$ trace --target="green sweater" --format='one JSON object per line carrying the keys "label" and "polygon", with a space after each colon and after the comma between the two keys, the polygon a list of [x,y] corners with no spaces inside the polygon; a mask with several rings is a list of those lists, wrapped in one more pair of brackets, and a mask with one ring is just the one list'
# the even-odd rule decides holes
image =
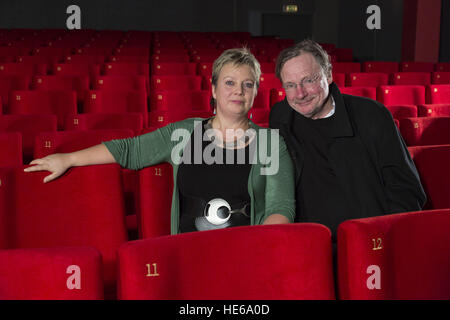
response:
{"label": "green sweater", "polygon": [[[248,189],[251,201],[251,225],[261,225],[269,215],[277,213],[286,216],[290,222],[294,222],[295,210],[294,169],[293,164],[282,137],[274,134],[274,130],[260,127],[250,121],[251,128],[256,129],[257,147],[249,176]],[[195,122],[199,124],[206,119],[196,118],[191,118],[171,124],[149,133],[131,138],[112,140],[103,143],[122,167],[130,169],[137,170],[164,162],[170,163],[173,168],[174,184],[171,213],[171,234],[177,234],[179,229],[179,197],[177,183],[178,164],[173,162],[172,155],[173,150],[181,156],[183,150],[189,139],[172,138],[172,133],[177,129],[185,129],[184,132],[192,134]],[[269,160],[276,155],[278,151],[279,167],[278,171],[263,175],[261,169],[270,171],[275,162]],[[274,155],[270,154],[272,139],[278,138],[278,147]],[[267,139],[261,138],[262,133],[268,137]],[[265,139],[264,148],[260,147]]]}

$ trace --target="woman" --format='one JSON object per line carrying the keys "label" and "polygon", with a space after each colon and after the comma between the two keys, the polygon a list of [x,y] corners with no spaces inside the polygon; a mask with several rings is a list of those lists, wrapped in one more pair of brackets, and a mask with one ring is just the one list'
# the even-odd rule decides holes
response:
{"label": "woman", "polygon": [[[212,100],[215,116],[209,119],[188,119],[171,124],[150,133],[136,137],[105,142],[99,145],[68,154],[55,154],[30,162],[35,166],[24,169],[28,172],[44,170],[53,172],[43,180],[48,182],[60,176],[70,167],[98,164],[118,163],[123,167],[136,170],[163,162],[172,163],[174,174],[174,188],[171,215],[171,233],[216,229],[233,226],[246,225],[289,223],[294,221],[295,209],[293,166],[285,144],[281,137],[273,130],[261,128],[248,120],[247,116],[256,95],[261,73],[259,63],[247,49],[231,49],[226,51],[213,63],[212,88]],[[274,170],[267,170],[274,163],[278,165]],[[271,155],[264,154],[264,150],[271,150]],[[187,139],[178,140],[187,134]]]}

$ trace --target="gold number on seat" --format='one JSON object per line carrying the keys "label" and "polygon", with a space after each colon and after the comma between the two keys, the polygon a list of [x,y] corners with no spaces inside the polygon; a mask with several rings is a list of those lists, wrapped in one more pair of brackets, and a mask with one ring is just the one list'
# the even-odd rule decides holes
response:
{"label": "gold number on seat", "polygon": [[382,239],[380,238],[374,238],[372,239],[373,245],[372,251],[373,250],[379,250],[383,249],[382,243]]}
{"label": "gold number on seat", "polygon": [[147,273],[146,276],[149,277],[159,276],[159,273],[157,271],[157,264],[155,263],[151,263],[153,264],[146,264],[147,269]]}

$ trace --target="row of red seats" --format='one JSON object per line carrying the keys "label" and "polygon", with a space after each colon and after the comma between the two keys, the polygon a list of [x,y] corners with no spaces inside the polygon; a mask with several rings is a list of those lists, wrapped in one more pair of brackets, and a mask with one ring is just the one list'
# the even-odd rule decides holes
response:
{"label": "row of red seats", "polygon": [[337,62],[333,63],[333,72],[340,73],[362,73],[360,72],[368,73],[370,72],[391,74],[399,72],[450,72],[450,62],[442,62],[436,63],[428,62],[406,61],[399,62],[379,61],[366,61],[364,62]]}
{"label": "row of red seats", "polygon": [[333,73],[333,81],[340,87],[350,87],[361,86],[376,87],[384,85],[419,85],[442,84],[450,84],[450,72],[402,72],[390,74],[384,73]]}
{"label": "row of red seats", "polygon": [[[339,226],[338,237],[336,289],[334,283],[330,231],[322,225],[304,223],[300,224],[230,228],[223,230],[199,232],[127,242],[115,247],[118,253],[117,299],[174,300],[231,300],[243,300],[354,299],[384,300],[389,299],[450,299],[450,279],[448,275],[450,264],[450,244],[448,230],[450,223],[450,209],[382,216],[378,217],[346,221]],[[103,299],[102,268],[102,258],[103,252],[86,246],[48,248],[0,250],[0,289],[0,299]],[[84,236],[96,233],[91,230],[86,230]],[[108,291],[106,297],[112,298],[112,294]]]}

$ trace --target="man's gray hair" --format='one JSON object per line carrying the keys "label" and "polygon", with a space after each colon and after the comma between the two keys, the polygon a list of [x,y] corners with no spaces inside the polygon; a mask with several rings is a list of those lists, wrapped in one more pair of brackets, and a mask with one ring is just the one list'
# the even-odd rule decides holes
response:
{"label": "man's gray hair", "polygon": [[282,81],[281,76],[281,71],[284,65],[287,61],[300,55],[304,53],[310,53],[314,57],[317,62],[323,69],[327,77],[331,76],[332,71],[332,67],[329,56],[325,50],[316,42],[310,39],[306,39],[298,43],[291,47],[284,49],[279,55],[276,62],[275,72],[277,77]]}

